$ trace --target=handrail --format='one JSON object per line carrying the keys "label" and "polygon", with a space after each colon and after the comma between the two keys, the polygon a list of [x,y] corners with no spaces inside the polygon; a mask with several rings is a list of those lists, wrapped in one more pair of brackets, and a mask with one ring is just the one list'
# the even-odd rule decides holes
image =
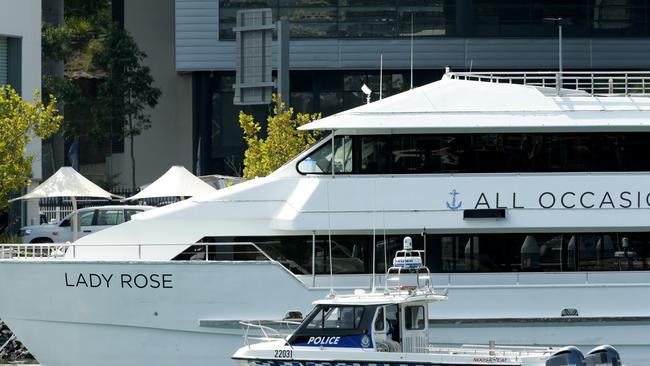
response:
{"label": "handrail", "polygon": [[495,72],[449,72],[444,75],[451,79],[510,84],[520,84],[555,89],[556,95],[569,94],[579,92],[594,96],[650,96],[650,71],[613,71],[609,72],[581,71],[556,72],[552,71],[499,71]]}
{"label": "handrail", "polygon": [[[281,340],[285,340],[291,333],[280,333],[280,331],[274,328],[264,325],[262,325],[262,321],[241,321],[238,323],[242,326],[244,342],[248,346],[250,346],[250,340],[255,340],[265,342],[269,342]],[[302,323],[293,321],[287,320],[272,321],[277,324],[292,325],[299,325]],[[263,337],[251,337],[249,334],[252,329],[256,329],[262,332]],[[290,330],[289,328],[286,330]]]}
{"label": "handrail", "polygon": [[[204,250],[195,254],[201,254],[189,260],[219,261],[213,258],[219,255],[230,255],[247,254],[256,256],[254,260],[269,261],[275,261],[269,255],[256,244],[252,242],[230,242],[208,243],[188,243],[128,244],[76,244],[67,242],[65,243],[40,243],[18,244],[0,244],[0,259],[63,259],[70,250],[72,254],[71,259],[76,259],[77,248],[95,248],[99,247],[118,248],[132,248],[137,249],[137,259],[142,260],[143,248],[174,246],[198,247]],[[232,250],[218,250],[210,251],[211,247],[228,247]],[[254,250],[246,250],[246,248],[237,251],[234,247],[249,247]]]}

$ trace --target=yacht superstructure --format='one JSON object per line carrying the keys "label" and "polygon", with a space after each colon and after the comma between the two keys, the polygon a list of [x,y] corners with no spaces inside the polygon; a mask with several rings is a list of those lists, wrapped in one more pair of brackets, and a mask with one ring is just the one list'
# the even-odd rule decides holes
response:
{"label": "yacht superstructure", "polygon": [[[92,358],[95,365],[134,364],[144,358],[159,365],[191,364],[205,365],[227,360],[240,341],[239,320],[278,320],[288,311],[306,312],[313,300],[324,297],[332,281],[335,288],[370,288],[374,273],[382,273],[405,235],[413,236],[415,249],[423,250],[433,285],[449,289],[450,299],[429,311],[429,340],[434,343],[480,343],[553,345],[574,344],[585,351],[599,344],[613,344],[630,366],[650,357],[650,229],[650,159],[650,99],[644,96],[650,73],[566,74],[559,89],[555,73],[511,74],[475,74],[449,73],[440,81],[302,126],[331,132],[329,136],[267,177],[251,180],[204,197],[199,197],[137,215],[130,222],[96,233],[68,246],[57,246],[55,259],[35,258],[28,247],[0,247],[0,255],[20,257],[0,260],[0,297],[0,316],[43,364],[82,365]],[[286,298],[292,298],[293,309],[286,309]],[[372,252],[377,253],[374,272]],[[64,346],[51,340],[65,339]]]}

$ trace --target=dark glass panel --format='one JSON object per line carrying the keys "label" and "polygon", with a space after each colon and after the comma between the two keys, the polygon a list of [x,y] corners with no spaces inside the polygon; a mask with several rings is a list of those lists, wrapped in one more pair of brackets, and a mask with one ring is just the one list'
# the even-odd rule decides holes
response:
{"label": "dark glass panel", "polygon": [[388,173],[388,140],[386,136],[365,136],[360,139],[361,143],[360,170],[361,174],[384,174]]}
{"label": "dark glass panel", "polygon": [[318,110],[322,115],[324,117],[340,112],[342,110],[343,100],[342,93],[338,92],[321,92],[319,96],[320,100],[320,107]]}
{"label": "dark glass panel", "polygon": [[279,6],[282,7],[337,7],[337,0],[279,0]]}
{"label": "dark glass panel", "polygon": [[[360,235],[354,236],[333,236],[331,242],[332,263],[333,273],[337,274],[369,273],[370,269],[369,265],[371,260],[370,248],[371,242],[371,237]],[[315,257],[317,274],[330,274],[330,263],[329,259],[330,243],[328,238],[319,236],[316,242],[316,255]]]}

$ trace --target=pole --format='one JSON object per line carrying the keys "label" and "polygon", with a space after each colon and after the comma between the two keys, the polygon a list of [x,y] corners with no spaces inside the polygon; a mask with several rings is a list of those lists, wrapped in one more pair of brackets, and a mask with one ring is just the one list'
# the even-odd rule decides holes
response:
{"label": "pole", "polygon": [[277,81],[278,79],[277,89],[280,96],[278,100],[278,109],[280,113],[280,104],[283,103],[288,106],[290,102],[289,59],[289,24],[285,21],[277,21],[278,48],[277,71]]}
{"label": "pole", "polygon": [[383,80],[383,53],[381,53],[380,56],[380,72],[379,99],[380,101],[382,98]]}
{"label": "pole", "polygon": [[558,18],[558,30],[559,52],[559,84],[560,90],[562,87],[562,82],[563,64],[563,60],[562,53],[563,55],[562,46],[562,18]]}
{"label": "pole", "polygon": [[79,228],[78,225],[78,218],[77,203],[76,198],[77,197],[73,196],[72,197],[71,196],[73,213],[72,218],[72,234],[73,242],[77,241]]}
{"label": "pole", "polygon": [[410,49],[410,89],[413,89],[413,13],[411,13],[411,30]]}

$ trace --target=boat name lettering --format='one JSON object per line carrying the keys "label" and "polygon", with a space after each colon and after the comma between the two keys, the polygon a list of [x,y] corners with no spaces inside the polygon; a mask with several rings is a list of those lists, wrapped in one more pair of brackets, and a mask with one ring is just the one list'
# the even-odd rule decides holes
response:
{"label": "boat name lettering", "polygon": [[[531,208],[554,209],[569,209],[578,208],[589,209],[596,208],[600,209],[607,208],[613,209],[624,208],[643,208],[650,207],[650,193],[646,193],[638,191],[606,192],[594,192],[590,191],[576,192],[571,191],[557,192],[545,191],[537,195],[534,202],[528,202],[528,206],[534,206]],[[521,202],[528,201],[520,199],[517,192],[507,193],[498,192],[490,193],[480,192],[473,209],[528,208]]]}
{"label": "boat name lettering", "polygon": [[473,361],[475,362],[494,363],[504,363],[509,361],[507,358],[503,357],[474,357]]}
{"label": "boat name lettering", "polygon": [[168,289],[173,287],[173,281],[172,274],[160,274],[156,273],[150,274],[130,274],[124,273],[117,275],[113,274],[95,273],[64,273],[66,287],[105,288],[109,288],[113,287],[124,288],[132,288],[136,289],[151,288],[155,289],[160,288]]}
{"label": "boat name lettering", "polygon": [[341,337],[323,337],[317,336],[319,337],[310,337],[307,343],[309,344],[320,345],[338,345]]}

